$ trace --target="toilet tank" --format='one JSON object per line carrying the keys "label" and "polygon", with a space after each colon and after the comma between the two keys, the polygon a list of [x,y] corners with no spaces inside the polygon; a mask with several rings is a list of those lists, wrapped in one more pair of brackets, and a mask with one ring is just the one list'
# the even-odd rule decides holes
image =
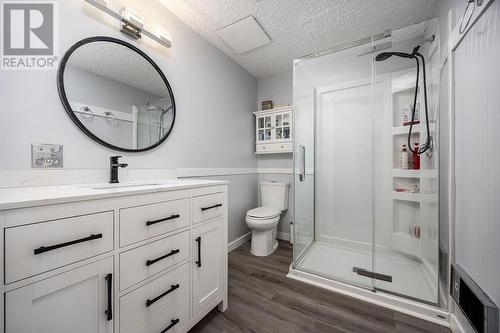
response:
{"label": "toilet tank", "polygon": [[270,181],[261,181],[260,183],[262,203],[262,207],[270,207],[278,209],[282,211],[286,210],[288,207],[289,183]]}

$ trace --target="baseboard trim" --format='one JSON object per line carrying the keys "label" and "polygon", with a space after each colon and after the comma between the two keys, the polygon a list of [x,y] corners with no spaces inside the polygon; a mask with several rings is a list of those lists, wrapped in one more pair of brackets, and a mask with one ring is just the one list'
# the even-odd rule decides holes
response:
{"label": "baseboard trim", "polygon": [[454,314],[452,313],[450,316],[450,323],[451,329],[453,333],[466,333],[466,332]]}
{"label": "baseboard trim", "polygon": [[251,232],[250,232],[246,234],[229,243],[228,246],[228,253],[232,252],[234,250],[245,243],[249,240],[251,239]]}
{"label": "baseboard trim", "polygon": [[276,238],[280,240],[289,241],[290,241],[290,233],[284,232],[277,232]]}

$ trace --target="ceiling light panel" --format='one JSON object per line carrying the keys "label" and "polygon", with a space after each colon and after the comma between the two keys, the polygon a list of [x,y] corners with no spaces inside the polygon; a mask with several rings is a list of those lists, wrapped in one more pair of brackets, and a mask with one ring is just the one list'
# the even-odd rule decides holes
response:
{"label": "ceiling light panel", "polygon": [[269,37],[258,23],[252,15],[246,18],[217,31],[216,32],[219,37],[230,47],[236,52],[240,54],[250,51],[268,44],[272,41]]}

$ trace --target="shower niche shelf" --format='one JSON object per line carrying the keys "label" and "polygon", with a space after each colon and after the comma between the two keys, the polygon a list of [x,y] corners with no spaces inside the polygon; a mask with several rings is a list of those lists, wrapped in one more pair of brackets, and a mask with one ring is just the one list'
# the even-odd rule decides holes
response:
{"label": "shower niche shelf", "polygon": [[[391,182],[392,228],[391,242],[393,249],[407,255],[419,258],[423,258],[425,251],[425,247],[432,246],[434,240],[429,236],[432,232],[432,225],[437,225],[437,206],[438,201],[437,186],[438,171],[434,167],[434,160],[436,156],[429,157],[425,154],[420,155],[420,169],[400,169],[400,160],[402,145],[408,145],[408,134],[411,126],[403,124],[411,115],[415,90],[416,69],[412,68],[391,74],[391,125],[391,147],[392,157],[390,161],[392,163]],[[415,148],[414,143],[424,144],[427,136],[427,129],[425,125],[425,115],[423,111],[423,97],[420,93],[417,100],[420,106],[419,123],[413,124],[411,138],[412,148]],[[408,150],[410,157],[410,168],[413,164],[413,154]],[[415,228],[419,230],[419,236],[415,235]],[[413,235],[409,233],[413,229]]]}
{"label": "shower niche shelf", "polygon": [[438,173],[436,169],[422,169],[418,170],[408,169],[393,169],[392,172],[392,176],[395,177],[419,178],[437,178]]}
{"label": "shower niche shelf", "polygon": [[437,199],[437,194],[431,193],[420,193],[402,192],[398,192],[394,191],[393,194],[393,199],[397,200],[406,201],[418,202],[427,203],[436,203],[438,198]]}
{"label": "shower niche shelf", "polygon": [[[407,135],[410,128],[410,127],[408,124],[407,126],[403,126],[393,127],[392,130],[392,134],[396,136],[403,135]],[[414,124],[412,128],[412,134],[421,133],[422,129],[423,128],[421,124]]]}

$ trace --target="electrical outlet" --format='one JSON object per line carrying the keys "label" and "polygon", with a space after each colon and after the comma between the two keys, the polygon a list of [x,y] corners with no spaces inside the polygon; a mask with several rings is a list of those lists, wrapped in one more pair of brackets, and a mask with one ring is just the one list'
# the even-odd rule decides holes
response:
{"label": "electrical outlet", "polygon": [[56,144],[32,144],[31,147],[32,168],[63,168],[63,146]]}

